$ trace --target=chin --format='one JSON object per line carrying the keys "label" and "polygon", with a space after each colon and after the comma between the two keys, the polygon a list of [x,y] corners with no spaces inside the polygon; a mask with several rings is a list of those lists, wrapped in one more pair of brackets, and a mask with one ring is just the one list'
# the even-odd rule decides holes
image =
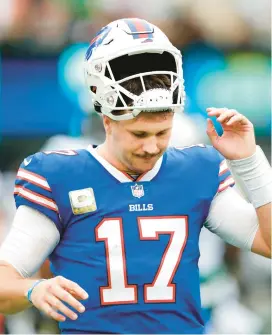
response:
{"label": "chin", "polygon": [[145,173],[146,172],[152,169],[156,163],[158,159],[150,161],[142,160],[137,164],[131,166],[132,170],[139,174]]}

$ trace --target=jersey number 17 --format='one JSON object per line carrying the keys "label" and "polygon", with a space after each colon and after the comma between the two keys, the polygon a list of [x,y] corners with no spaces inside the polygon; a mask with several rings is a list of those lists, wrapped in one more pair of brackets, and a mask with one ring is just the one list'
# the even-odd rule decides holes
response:
{"label": "jersey number 17", "polygon": [[[187,216],[168,216],[166,217],[139,217],[138,222],[139,234],[141,240],[158,240],[160,234],[169,234],[170,238],[161,260],[159,267],[155,275],[152,283],[148,283],[144,285],[144,302],[149,303],[176,302],[176,286],[172,281],[178,267],[187,239],[188,234],[187,223],[188,219]],[[102,305],[125,304],[138,303],[138,292],[137,285],[130,285],[127,281],[127,276],[124,239],[123,234],[123,226],[121,218],[108,218],[101,221],[95,230],[96,237],[96,241],[102,241],[105,243],[107,267],[108,286],[100,287],[100,299]],[[148,257],[144,254],[143,257]]]}

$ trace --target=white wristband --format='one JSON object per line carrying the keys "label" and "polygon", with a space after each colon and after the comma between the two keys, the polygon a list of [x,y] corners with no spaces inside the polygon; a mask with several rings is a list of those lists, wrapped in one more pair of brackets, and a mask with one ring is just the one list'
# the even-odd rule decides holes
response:
{"label": "white wristband", "polygon": [[237,183],[245,194],[248,199],[253,205],[256,208],[260,207],[272,201],[272,170],[270,165],[267,159],[262,150],[259,146],[256,146],[256,152],[251,156],[247,158],[236,160],[227,160],[230,169]]}

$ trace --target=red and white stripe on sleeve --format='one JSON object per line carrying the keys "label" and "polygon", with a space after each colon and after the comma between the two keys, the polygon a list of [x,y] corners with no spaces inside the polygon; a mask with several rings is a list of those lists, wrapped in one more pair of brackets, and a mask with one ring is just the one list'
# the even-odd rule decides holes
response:
{"label": "red and white stripe on sleeve", "polygon": [[18,171],[17,176],[18,179],[27,181],[42,188],[51,192],[51,189],[45,178],[37,174],[26,170],[22,168],[21,167]]}
{"label": "red and white stripe on sleeve", "polygon": [[52,197],[52,191],[46,179],[42,176],[36,173],[27,170],[20,167],[17,174],[17,178],[15,184],[14,195],[22,198],[31,203],[44,207],[53,211],[58,212],[58,208],[56,203]]}
{"label": "red and white stripe on sleeve", "polygon": [[235,182],[228,167],[226,160],[222,160],[219,167],[219,186],[217,192],[221,192],[228,188],[229,187],[233,186],[235,183]]}

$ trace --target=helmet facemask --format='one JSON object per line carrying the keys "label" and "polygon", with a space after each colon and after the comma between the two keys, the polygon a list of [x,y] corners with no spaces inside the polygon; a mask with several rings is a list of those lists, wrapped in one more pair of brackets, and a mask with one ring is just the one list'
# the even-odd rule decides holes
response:
{"label": "helmet facemask", "polygon": [[[97,80],[92,80],[93,83],[97,82],[97,86],[94,85],[90,87],[96,109],[115,120],[125,120],[134,118],[142,111],[148,112],[165,111],[179,111],[183,109],[185,96],[184,89],[180,55],[176,54],[172,50],[161,52],[145,52],[129,55],[128,54],[107,60],[103,66],[97,61],[95,66],[92,67],[92,73],[86,73]],[[146,86],[147,79],[151,77],[160,76],[167,76],[169,84],[167,87],[155,83],[151,88]],[[131,86],[129,83],[138,81],[137,88]]]}

